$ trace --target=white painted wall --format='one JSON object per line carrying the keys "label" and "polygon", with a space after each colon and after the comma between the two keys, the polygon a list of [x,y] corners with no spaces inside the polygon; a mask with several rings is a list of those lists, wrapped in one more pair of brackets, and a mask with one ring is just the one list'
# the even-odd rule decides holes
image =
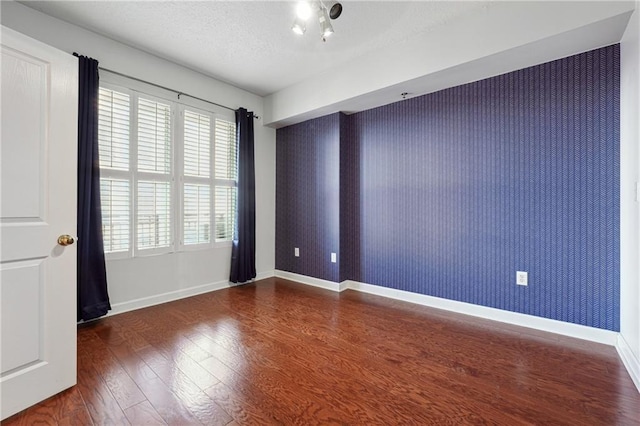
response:
{"label": "white painted wall", "polygon": [[640,127],[639,123],[640,111],[640,2],[636,2],[637,6],[621,42],[621,207],[620,211],[621,219],[621,337],[618,347],[620,354],[637,386],[640,390],[640,203],[636,194],[636,185],[640,180]]}
{"label": "white painted wall", "polygon": [[340,67],[339,72],[330,71],[265,97],[265,124],[280,127],[339,111],[355,112],[401,100],[401,92],[407,92],[412,96],[428,93],[546,62],[618,42],[635,3],[607,1],[575,2],[520,1],[516,2],[496,2],[478,13],[468,15],[400,44],[357,57]]}
{"label": "white painted wall", "polygon": [[[263,117],[263,98],[170,62],[33,10],[15,2],[2,1],[0,5],[1,21],[4,25],[69,53],[76,52],[99,60],[100,66],[234,108],[244,107]],[[110,298],[115,311],[129,309],[212,288],[209,284],[223,285],[229,278],[230,246],[200,251],[193,251],[131,259],[109,260],[107,264]],[[256,191],[256,266],[259,276],[273,275],[275,257],[275,130],[263,126],[260,120],[255,122]]]}

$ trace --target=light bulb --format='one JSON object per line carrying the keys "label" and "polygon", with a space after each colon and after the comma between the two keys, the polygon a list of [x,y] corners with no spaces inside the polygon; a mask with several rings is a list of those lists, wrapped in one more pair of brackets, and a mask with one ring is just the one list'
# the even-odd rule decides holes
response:
{"label": "light bulb", "polygon": [[306,21],[310,16],[312,11],[309,2],[305,1],[300,1],[297,6],[297,15],[299,19]]}
{"label": "light bulb", "polygon": [[292,28],[291,28],[293,32],[299,35],[303,35],[304,34],[306,30],[306,26],[304,21],[297,17],[294,21]]}

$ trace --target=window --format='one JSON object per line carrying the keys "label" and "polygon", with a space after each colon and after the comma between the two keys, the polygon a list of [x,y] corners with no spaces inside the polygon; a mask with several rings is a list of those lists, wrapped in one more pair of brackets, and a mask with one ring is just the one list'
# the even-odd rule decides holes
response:
{"label": "window", "polygon": [[237,162],[235,138],[235,125],[231,117],[119,87],[103,84],[99,96],[99,140],[104,247],[108,255],[125,257],[144,254],[163,253],[189,248],[210,247],[217,243],[231,241],[234,231],[237,178]]}

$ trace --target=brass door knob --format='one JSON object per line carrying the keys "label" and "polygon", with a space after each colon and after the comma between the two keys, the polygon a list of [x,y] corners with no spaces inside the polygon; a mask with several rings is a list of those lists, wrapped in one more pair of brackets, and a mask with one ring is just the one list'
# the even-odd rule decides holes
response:
{"label": "brass door knob", "polygon": [[59,236],[57,241],[59,245],[63,246],[67,246],[72,244],[74,243],[76,239],[72,236],[65,234]]}

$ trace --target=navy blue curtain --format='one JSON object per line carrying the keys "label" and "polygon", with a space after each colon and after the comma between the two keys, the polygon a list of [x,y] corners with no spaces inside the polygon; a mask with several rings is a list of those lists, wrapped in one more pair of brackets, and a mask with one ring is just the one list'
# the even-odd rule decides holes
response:
{"label": "navy blue curtain", "polygon": [[253,112],[248,112],[244,107],[235,111],[236,125],[236,136],[238,152],[238,174],[236,222],[233,241],[231,264],[230,281],[234,283],[241,283],[249,281],[256,277],[255,256],[255,247],[256,243],[255,232],[255,175],[254,142]]}
{"label": "navy blue curtain", "polygon": [[99,156],[98,139],[98,106],[99,86],[98,61],[87,57],[77,55],[79,60],[78,143],[78,173],[77,230],[78,237],[77,248],[77,319],[86,321],[105,315],[111,308],[108,296],[102,230],[102,222],[100,200]]}

